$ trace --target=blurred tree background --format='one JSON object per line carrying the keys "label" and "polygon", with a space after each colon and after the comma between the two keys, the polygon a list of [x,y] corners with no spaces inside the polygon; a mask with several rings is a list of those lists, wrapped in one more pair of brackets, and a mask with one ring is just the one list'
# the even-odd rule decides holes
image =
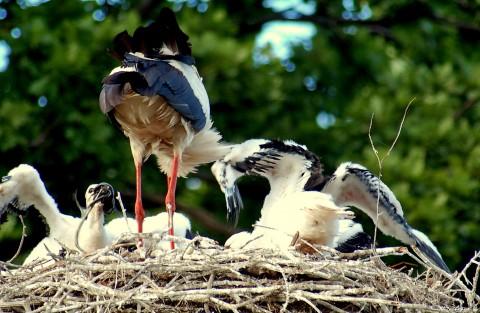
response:
{"label": "blurred tree background", "polygon": [[[138,26],[154,19],[163,5],[174,8],[184,31],[190,36],[198,67],[209,93],[214,123],[228,142],[241,142],[250,138],[289,138],[305,144],[323,159],[328,174],[342,161],[351,160],[378,172],[377,161],[369,142],[368,133],[371,116],[375,114],[371,138],[382,156],[387,151],[395,136],[407,103],[415,97],[407,116],[401,136],[393,151],[383,164],[383,179],[393,190],[402,204],[409,223],[429,235],[452,269],[458,269],[480,248],[480,109],[480,1],[345,0],[341,1],[280,0],[210,1],[103,0],[91,1],[0,0],[0,173],[5,174],[20,163],[28,163],[37,168],[63,212],[79,215],[71,196],[77,190],[81,196],[89,183],[107,181],[122,192],[127,209],[133,214],[134,169],[128,141],[100,112],[97,104],[102,79],[116,63],[106,52],[114,35],[126,29],[131,32]],[[198,173],[179,181],[178,194],[179,209],[191,217],[195,230],[223,242],[232,230],[225,224],[225,202],[208,166],[202,166]],[[246,205],[238,227],[248,229],[257,217],[268,189],[266,181],[248,177],[239,182]],[[144,189],[148,216],[161,212],[166,178],[156,168],[155,160],[149,160],[144,171]],[[15,253],[21,234],[21,225],[16,217],[10,216],[8,222],[0,226],[1,260],[7,260]],[[27,213],[28,236],[24,245],[25,254],[45,235],[46,230],[36,210]],[[398,244],[395,240],[379,236],[379,245]],[[357,212],[367,230],[372,231],[372,222]]]}

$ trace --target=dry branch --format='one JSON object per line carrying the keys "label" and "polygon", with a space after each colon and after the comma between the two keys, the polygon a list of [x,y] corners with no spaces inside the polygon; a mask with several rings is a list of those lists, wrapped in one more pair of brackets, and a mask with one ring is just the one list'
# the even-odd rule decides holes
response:
{"label": "dry branch", "polygon": [[[69,250],[64,257],[58,255],[54,264],[46,264],[5,271],[0,274],[0,312],[30,311],[35,312],[62,312],[71,311],[94,312],[135,312],[139,311],[200,312],[349,312],[361,310],[365,312],[475,312],[479,306],[478,299],[471,294],[476,290],[466,288],[479,280],[476,274],[470,283],[463,272],[454,277],[434,270],[429,270],[415,277],[410,274],[387,267],[379,257],[409,254],[406,248],[377,248],[375,252],[368,250],[345,254],[321,247],[316,247],[319,252],[313,255],[302,255],[293,250],[286,252],[267,250],[227,250],[208,239],[197,237],[184,248],[166,252],[158,251],[128,251],[135,246],[136,238],[131,236],[120,243],[88,255],[82,255]],[[480,258],[478,253],[468,266],[478,266]],[[149,240],[160,240],[152,236]]]}

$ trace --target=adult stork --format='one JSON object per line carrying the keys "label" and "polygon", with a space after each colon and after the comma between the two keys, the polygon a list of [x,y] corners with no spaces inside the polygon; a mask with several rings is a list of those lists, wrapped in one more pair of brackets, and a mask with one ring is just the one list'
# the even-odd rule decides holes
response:
{"label": "adult stork", "polygon": [[50,233],[36,246],[25,260],[24,264],[30,263],[36,259],[48,259],[49,251],[58,253],[61,249],[60,243],[70,249],[75,250],[79,247],[84,252],[92,252],[109,244],[109,240],[104,227],[104,213],[110,212],[114,205],[114,194],[112,186],[106,183],[95,184],[88,186],[85,195],[88,213],[83,223],[81,218],[63,214],[59,210],[55,201],[47,191],[38,173],[31,165],[22,164],[8,172],[7,176],[3,177],[0,186],[0,212],[5,212],[8,208],[13,209],[17,212],[24,211],[33,205],[44,218]]}
{"label": "adult stork", "polygon": [[[291,141],[252,139],[236,146],[222,159],[216,162],[212,167],[212,171],[216,177],[226,197],[227,207],[227,216],[235,222],[238,218],[238,213],[242,206],[241,196],[235,181],[243,175],[257,175],[265,177],[269,182],[271,189],[264,202],[261,220],[267,214],[271,216],[268,220],[278,219],[275,215],[276,207],[282,207],[282,201],[291,195],[298,194],[295,201],[288,201],[290,208],[303,206],[301,193],[314,192],[328,194],[337,206],[354,206],[367,214],[383,233],[391,236],[409,245],[415,245],[433,263],[445,271],[450,272],[437,249],[424,233],[412,228],[405,219],[401,205],[391,190],[382,181],[361,165],[349,162],[341,164],[330,178],[324,177],[322,165],[318,157],[304,146]],[[284,218],[288,219],[288,208],[283,210],[285,214]],[[267,207],[269,212],[264,212]]]}
{"label": "adult stork", "polygon": [[[135,213],[139,233],[143,232],[144,209],[142,203],[141,178],[142,164],[152,153],[157,157],[158,165],[167,176],[168,187],[165,202],[169,218],[168,222],[169,234],[173,235],[173,215],[175,211],[175,190],[178,176],[185,176],[201,164],[212,162],[222,157],[227,151],[227,147],[220,143],[221,135],[212,128],[212,124],[207,93],[195,66],[195,61],[191,54],[191,47],[188,36],[180,29],[173,11],[164,7],[156,21],[146,27],[137,28],[132,37],[125,31],[114,37],[112,55],[121,61],[122,65],[114,68],[103,81],[103,86],[100,96],[100,109],[118,124],[129,139],[136,170],[136,190]],[[175,248],[172,240],[171,249]]]}

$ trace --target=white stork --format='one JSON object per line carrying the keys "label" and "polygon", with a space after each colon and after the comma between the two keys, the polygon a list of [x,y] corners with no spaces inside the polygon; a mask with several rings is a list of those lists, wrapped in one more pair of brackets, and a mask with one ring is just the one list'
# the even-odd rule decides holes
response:
{"label": "white stork", "polygon": [[[159,166],[163,172],[167,174],[168,189],[165,200],[166,207],[169,214],[169,234],[173,235],[172,219],[175,208],[175,193],[177,177],[186,175],[201,164],[212,162],[222,157],[227,151],[227,147],[220,143],[221,135],[212,128],[208,96],[191,55],[191,47],[188,36],[180,29],[172,10],[164,8],[155,22],[146,27],[138,27],[132,37],[125,31],[117,35],[114,40],[113,55],[121,61],[122,65],[113,69],[103,82],[103,87],[99,98],[101,110],[120,126],[124,133],[129,139],[136,170],[136,190],[135,213],[139,233],[143,232],[144,209],[142,204],[141,181],[141,171],[143,162],[152,154],[156,155]],[[175,248],[172,240],[171,249]]]}
{"label": "white stork", "polygon": [[[282,220],[296,222],[300,219],[309,221],[310,217],[306,213],[303,217],[293,217],[294,212],[301,212],[300,207],[313,207],[310,200],[303,197],[310,193],[328,194],[337,206],[354,206],[366,213],[377,225],[382,232],[395,238],[407,244],[417,246],[423,254],[435,264],[444,270],[450,272],[437,249],[425,234],[412,228],[406,221],[403,215],[402,207],[391,190],[379,179],[364,167],[350,162],[341,164],[330,178],[324,178],[322,165],[318,157],[304,146],[291,141],[252,139],[236,146],[221,160],[217,161],[211,168],[226,197],[227,205],[227,216],[232,220],[237,220],[239,211],[242,206],[241,198],[235,182],[238,178],[244,175],[257,175],[265,177],[269,182],[271,190],[265,199],[259,222],[282,225],[276,220]],[[345,227],[342,233],[338,232],[338,237],[333,239],[333,247],[347,243],[351,233],[357,236],[362,229],[350,222],[338,222]],[[304,231],[311,232],[310,228],[303,229],[307,224],[297,224],[300,237]],[[378,221],[377,218],[377,197],[378,201]],[[258,232],[256,227],[252,233]],[[241,235],[244,240],[247,235]]]}
{"label": "white stork", "polygon": [[[50,233],[35,247],[24,262],[25,265],[39,258],[48,258],[48,250],[57,254],[61,249],[59,242],[73,250],[77,249],[76,240],[77,230],[83,219],[60,213],[55,201],[47,191],[37,171],[29,165],[22,164],[10,171],[7,176],[3,177],[0,186],[0,212],[5,212],[7,207],[12,206],[17,210],[25,210],[33,205],[44,218]],[[113,189],[108,183],[89,185],[85,194],[87,207],[90,211],[78,233],[78,246],[85,252],[92,252],[109,244],[108,236],[104,229],[104,212],[113,209]]]}

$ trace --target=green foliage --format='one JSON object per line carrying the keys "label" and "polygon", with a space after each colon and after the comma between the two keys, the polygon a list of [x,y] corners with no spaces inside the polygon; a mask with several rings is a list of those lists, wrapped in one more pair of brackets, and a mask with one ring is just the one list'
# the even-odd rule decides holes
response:
{"label": "green foliage", "polygon": [[[383,179],[399,197],[409,222],[429,235],[453,269],[465,262],[480,245],[480,128],[480,86],[479,23],[478,6],[464,1],[447,2],[379,1],[352,1],[354,14],[367,4],[373,15],[366,19],[346,20],[341,15],[347,10],[340,1],[319,1],[313,16],[298,15],[296,19],[315,22],[317,31],[308,50],[301,45],[293,47],[290,63],[296,65],[293,71],[286,71],[285,62],[274,57],[274,51],[266,47],[260,53],[271,58],[268,63],[255,63],[253,56],[256,35],[269,20],[287,20],[283,14],[261,6],[261,1],[209,1],[207,12],[201,13],[194,8],[202,1],[189,1],[190,7],[181,1],[124,1],[101,4],[91,1],[51,1],[38,6],[22,8],[14,1],[1,1],[0,6],[8,10],[7,18],[0,21],[0,40],[5,40],[11,48],[8,70],[0,74],[0,172],[5,173],[20,162],[33,164],[43,176],[49,189],[64,211],[76,214],[70,195],[91,183],[105,180],[127,193],[133,189],[134,173],[128,142],[99,111],[97,101],[102,79],[116,63],[106,52],[114,35],[125,29],[131,31],[140,24],[154,18],[162,4],[181,8],[178,14],[182,27],[190,36],[198,66],[209,93],[215,125],[230,143],[257,137],[290,138],[304,144],[321,156],[329,173],[342,161],[351,160],[378,172],[378,165],[368,138],[370,119],[374,113],[372,138],[381,155],[385,154],[395,137],[407,103],[415,99],[406,119],[401,136],[393,151],[383,164]],[[178,199],[187,205],[205,208],[224,221],[224,198],[205,165],[196,176],[203,182],[198,190],[187,190],[184,179],[179,183]],[[255,219],[267,189],[265,180],[248,178],[239,182],[246,205],[239,225],[247,229]],[[157,170],[153,161],[148,161],[144,173],[144,193],[164,195],[166,178]],[[20,234],[19,222],[14,229],[11,223],[1,226],[2,245],[6,245],[4,259],[13,254]],[[32,247],[45,232],[38,219],[30,225],[26,246]],[[333,125],[321,127],[316,123],[319,112],[335,118]],[[221,240],[225,238],[193,221],[198,230]],[[95,21],[92,16],[96,9],[107,14],[103,21]],[[9,33],[15,26],[22,30],[17,40]],[[38,99],[43,96],[49,101],[45,106],[38,106]],[[380,244],[396,243],[380,236]],[[155,214],[160,210],[151,205],[148,214]],[[127,196],[126,206],[131,209],[133,200]],[[306,79],[315,84],[307,89]]]}

